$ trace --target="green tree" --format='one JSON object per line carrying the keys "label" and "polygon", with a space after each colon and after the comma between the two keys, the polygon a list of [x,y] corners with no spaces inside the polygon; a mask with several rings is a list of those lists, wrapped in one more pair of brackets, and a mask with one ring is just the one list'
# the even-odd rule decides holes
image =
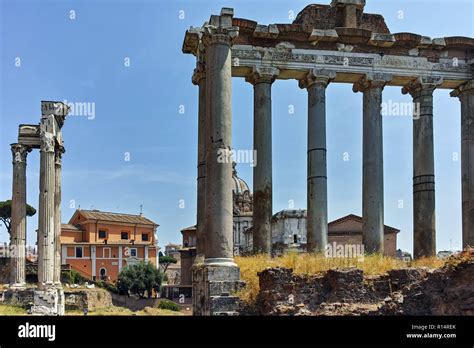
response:
{"label": "green tree", "polygon": [[[0,204],[0,221],[2,221],[6,228],[9,234],[11,233],[11,220],[12,202],[11,200],[7,200],[5,201],[1,201]],[[31,206],[27,204],[26,207],[26,215],[30,217],[36,214],[36,209]]]}
{"label": "green tree", "polygon": [[131,294],[138,295],[140,298],[151,297],[152,290],[159,292],[161,288],[161,284],[163,279],[163,274],[160,270],[156,268],[150,263],[141,262],[123,268],[118,277],[117,288],[121,294]]}
{"label": "green tree", "polygon": [[170,256],[160,256],[159,259],[159,263],[163,270],[163,272],[166,272],[170,264],[176,264],[177,262],[177,260]]}

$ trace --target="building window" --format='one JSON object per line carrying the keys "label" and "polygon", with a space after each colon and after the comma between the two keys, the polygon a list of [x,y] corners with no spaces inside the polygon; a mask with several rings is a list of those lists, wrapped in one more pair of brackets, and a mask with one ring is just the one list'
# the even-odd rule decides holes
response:
{"label": "building window", "polygon": [[83,256],[83,248],[81,247],[75,247],[75,257],[78,258],[82,258]]}
{"label": "building window", "polygon": [[99,238],[101,239],[105,239],[107,234],[106,231],[102,230],[99,230],[98,235]]}
{"label": "building window", "polygon": [[121,239],[124,240],[128,240],[129,236],[128,238],[129,235],[128,232],[121,232]]}
{"label": "building window", "polygon": [[298,244],[298,235],[296,234],[295,233],[293,237],[295,245],[297,242]]}
{"label": "building window", "polygon": [[130,248],[130,257],[137,257],[137,248]]}
{"label": "building window", "polygon": [[103,258],[110,258],[111,252],[111,248],[103,248]]}
{"label": "building window", "polygon": [[148,241],[149,239],[149,238],[148,234],[142,234],[142,241]]}

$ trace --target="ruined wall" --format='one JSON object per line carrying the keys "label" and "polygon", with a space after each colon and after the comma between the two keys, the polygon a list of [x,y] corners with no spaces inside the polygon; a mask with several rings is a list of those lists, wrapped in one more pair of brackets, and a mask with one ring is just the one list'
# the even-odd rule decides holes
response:
{"label": "ruined wall", "polygon": [[376,315],[384,314],[393,315],[474,315],[474,249],[450,259],[444,267],[436,270],[407,268],[390,271],[382,276],[364,276],[362,270],[354,268],[333,270],[317,275],[295,275],[291,269],[281,268],[269,269],[259,273],[260,289],[256,305],[258,314],[269,315]]}
{"label": "ruined wall", "polygon": [[[88,289],[72,290],[64,289],[65,297],[65,308],[71,310],[82,310],[85,308],[91,310],[99,308],[112,306],[112,298],[110,293],[103,289]],[[28,288],[24,290],[5,290],[0,298],[0,303],[18,306],[29,309],[33,304],[34,288]]]}

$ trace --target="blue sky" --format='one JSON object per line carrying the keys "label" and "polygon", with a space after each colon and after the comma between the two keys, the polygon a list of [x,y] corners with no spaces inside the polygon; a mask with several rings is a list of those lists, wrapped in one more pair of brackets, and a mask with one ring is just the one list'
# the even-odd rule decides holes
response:
{"label": "blue sky", "polygon": [[[196,223],[197,88],[190,83],[195,62],[194,57],[180,53],[185,30],[190,26],[199,26],[222,7],[234,7],[236,17],[252,19],[264,24],[288,22],[310,2],[306,1],[189,0],[185,1],[77,1],[46,1],[0,0],[0,200],[11,198],[11,156],[9,144],[16,141],[18,123],[39,123],[41,100],[66,100],[70,102],[86,102],[95,107],[94,114],[69,117],[63,129],[66,151],[63,160],[63,194],[62,221],[67,222],[77,207],[138,214],[142,204],[144,215],[157,222],[160,246],[181,240],[180,229]],[[352,213],[361,214],[362,95],[353,93],[349,84],[331,84],[327,91],[328,187],[330,220]],[[291,200],[296,208],[306,208],[306,92],[298,88],[297,81],[279,81],[273,85],[273,131],[274,213],[287,208]],[[455,155],[460,153],[460,108],[458,99],[449,97],[449,90],[437,90],[434,105],[437,230],[437,250],[461,248],[460,162]],[[384,125],[385,223],[401,230],[398,241],[402,249],[412,252],[412,119],[405,116],[386,116]],[[364,12],[383,14],[391,32],[412,32],[432,37],[455,36],[474,36],[472,1],[368,1]],[[237,149],[252,149],[252,86],[241,79],[233,79],[233,146]],[[39,153],[34,151],[28,158],[28,203],[38,207]],[[384,102],[411,102],[411,97],[402,95],[399,88],[387,87],[384,91]],[[247,164],[239,164],[239,175],[252,185],[252,168]],[[28,220],[28,243],[35,243],[36,216]],[[7,239],[5,228],[0,226],[0,242]],[[343,153],[348,153],[349,161],[343,161]],[[294,106],[294,114],[289,113],[290,106]]]}

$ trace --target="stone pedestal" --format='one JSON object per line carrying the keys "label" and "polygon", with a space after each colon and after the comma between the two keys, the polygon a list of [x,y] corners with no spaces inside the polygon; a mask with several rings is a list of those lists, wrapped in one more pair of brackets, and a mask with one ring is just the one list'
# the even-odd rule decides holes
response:
{"label": "stone pedestal", "polygon": [[210,316],[232,316],[239,315],[240,300],[234,294],[246,284],[240,280],[240,269],[235,263],[224,261],[220,263],[217,259],[215,264],[195,264],[192,271],[193,285],[193,315]]}
{"label": "stone pedestal", "polygon": [[31,311],[31,315],[64,315],[64,307],[65,301],[64,292],[62,288],[49,287],[44,289],[36,289],[34,292],[34,302]]}

